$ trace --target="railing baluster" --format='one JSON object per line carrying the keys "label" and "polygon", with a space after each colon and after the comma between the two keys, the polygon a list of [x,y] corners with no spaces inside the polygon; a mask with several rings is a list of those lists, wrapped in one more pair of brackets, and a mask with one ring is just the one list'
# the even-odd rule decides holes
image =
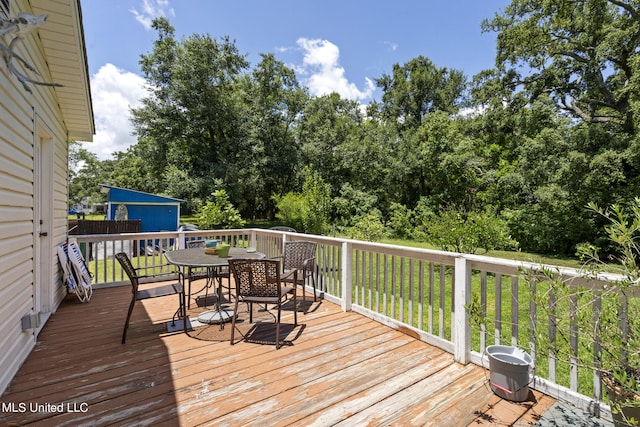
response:
{"label": "railing baluster", "polygon": [[391,288],[391,318],[394,319],[396,318],[396,287],[397,277],[396,273],[397,269],[396,263],[396,259],[395,254],[392,258],[392,265]]}
{"label": "railing baluster", "polygon": [[400,256],[400,270],[399,297],[400,307],[399,309],[400,313],[399,320],[404,323],[405,315],[405,284],[404,286],[405,280],[405,258]]}
{"label": "railing baluster", "polygon": [[[594,399],[599,403],[602,399],[602,385],[600,369],[601,367],[600,363],[601,345],[601,336],[599,328],[596,328],[593,346],[593,364],[594,362],[593,379],[594,389],[593,393]],[[602,307],[602,299],[601,292],[597,292],[595,300],[593,302],[593,319],[594,325],[597,325],[600,315]],[[622,335],[623,342],[627,342],[626,329],[622,324],[623,336]],[[621,312],[624,317],[628,314],[628,310],[622,310]],[[599,412],[599,406],[598,404],[595,409]],[[624,357],[626,357],[626,348],[622,350],[625,352]],[[620,363],[626,363],[626,358],[625,360]],[[624,302],[621,302],[621,306],[623,306]],[[599,416],[599,413],[595,414]]]}
{"label": "railing baluster", "polygon": [[424,276],[424,261],[420,259],[419,264],[419,285],[418,291],[419,289],[418,300],[418,326],[417,324],[418,329],[423,330],[424,328],[424,309],[425,305],[424,296],[424,283],[425,285]]}
{"label": "railing baluster", "polygon": [[495,291],[495,324],[494,328],[495,344],[500,345],[502,341],[502,278],[502,274],[496,274]]}
{"label": "railing baluster", "polygon": [[409,297],[408,306],[408,318],[407,323],[413,326],[414,302],[414,259],[410,257],[409,262],[409,280],[408,299]]}
{"label": "railing baluster", "polygon": [[570,332],[570,389],[574,391],[578,390],[578,323],[576,317],[577,316],[578,304],[577,296],[572,293],[569,298]]}
{"label": "railing baluster", "polygon": [[446,266],[441,263],[440,266],[440,282],[439,305],[439,328],[438,335],[440,338],[444,338],[445,320],[445,315],[444,317],[445,309],[445,292],[446,270]]}
{"label": "railing baluster", "polygon": [[555,347],[556,341],[557,328],[556,307],[556,296],[552,289],[549,293],[549,310],[548,329],[550,348],[547,353],[549,373],[548,376],[549,380],[555,383],[556,381],[556,370],[557,370],[555,353],[551,350]]}
{"label": "railing baluster", "polygon": [[375,302],[376,312],[380,313],[381,306],[380,305],[381,300],[380,299],[380,253],[376,252],[376,270],[375,274],[376,288],[375,297],[376,301]]}
{"label": "railing baluster", "polygon": [[519,330],[518,326],[519,320],[519,311],[518,284],[518,276],[512,276],[511,284],[512,283],[511,289],[512,293],[511,306],[511,346],[518,346]]}
{"label": "railing baluster", "polygon": [[533,281],[530,285],[530,294],[531,296],[529,300],[529,342],[530,354],[535,361],[537,352],[536,343],[536,338],[535,333],[537,329],[537,307],[533,295],[536,295],[537,289],[537,282]]}
{"label": "railing baluster", "polygon": [[389,266],[388,262],[389,260],[387,254],[384,254],[384,268],[383,291],[383,313],[386,317],[388,314],[388,274],[389,270],[388,267]]}
{"label": "railing baluster", "polygon": [[368,296],[367,307],[372,310],[374,310],[373,297],[373,282],[374,284],[373,275],[373,253],[368,251],[368,278],[367,282],[368,292]]}
{"label": "railing baluster", "polygon": [[[482,271],[480,278],[480,295],[481,313],[483,317],[486,316],[487,310],[487,275],[486,271]],[[486,347],[486,326],[483,322],[480,326],[480,352],[483,353]]]}
{"label": "railing baluster", "polygon": [[435,275],[435,265],[432,260],[429,264],[429,284],[428,317],[428,333],[433,335],[434,329],[434,314],[435,306],[434,301],[435,281],[434,283]]}
{"label": "railing baluster", "polygon": [[353,289],[352,278],[352,272],[353,256],[352,243],[346,241],[342,243],[341,281],[342,291],[342,309],[345,311],[351,311],[352,307],[352,293]]}

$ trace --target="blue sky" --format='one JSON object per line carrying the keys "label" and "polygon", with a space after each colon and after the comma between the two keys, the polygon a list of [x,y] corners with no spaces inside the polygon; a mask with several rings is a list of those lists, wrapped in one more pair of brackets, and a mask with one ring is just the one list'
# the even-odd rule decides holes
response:
{"label": "blue sky", "polygon": [[365,103],[380,99],[381,93],[373,84],[374,79],[391,72],[393,64],[402,64],[420,55],[427,57],[437,66],[461,70],[469,77],[494,65],[496,34],[481,34],[480,24],[483,19],[491,17],[508,4],[508,0],[451,0],[447,1],[403,0],[388,2],[366,0],[193,0],[84,0],[82,4],[83,20],[96,124],[95,142],[84,145],[101,159],[108,159],[114,151],[122,151],[135,142],[128,119],[129,106],[139,106],[139,99],[145,94],[139,64],[140,56],[151,51],[157,32],[150,28],[151,19],[158,16],[167,16],[179,40],[197,32],[219,38],[228,35],[253,66],[259,62],[261,53],[270,53],[296,71],[300,82],[308,87],[313,96],[336,91],[344,97]]}

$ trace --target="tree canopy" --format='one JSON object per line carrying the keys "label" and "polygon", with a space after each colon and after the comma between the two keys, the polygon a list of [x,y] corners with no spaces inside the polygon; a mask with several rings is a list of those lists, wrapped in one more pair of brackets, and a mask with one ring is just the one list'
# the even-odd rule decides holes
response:
{"label": "tree canopy", "polygon": [[82,167],[74,169],[70,191],[76,199],[88,196],[85,189],[100,181],[187,200],[185,211],[198,212],[213,194],[223,194],[244,219],[288,218],[315,232],[327,232],[329,224],[363,238],[378,238],[384,233],[401,237],[447,242],[446,228],[461,223],[466,246],[514,247],[515,242],[526,251],[572,255],[582,243],[605,246],[601,220],[585,207],[591,202],[603,206],[630,203],[640,194],[640,139],[638,135],[640,44],[640,3],[636,0],[513,0],[507,8],[481,24],[484,31],[498,32],[496,66],[469,79],[460,71],[436,65],[423,55],[398,65],[375,80],[382,93],[381,101],[363,105],[335,94],[313,97],[298,82],[294,71],[270,54],[262,54],[260,62],[252,67],[230,38],[195,34],[176,41],[173,28],[165,18],[153,22],[159,36],[150,52],[141,56],[141,66],[150,90],[141,107],[131,110],[138,144],[111,160],[102,162],[79,150]]}

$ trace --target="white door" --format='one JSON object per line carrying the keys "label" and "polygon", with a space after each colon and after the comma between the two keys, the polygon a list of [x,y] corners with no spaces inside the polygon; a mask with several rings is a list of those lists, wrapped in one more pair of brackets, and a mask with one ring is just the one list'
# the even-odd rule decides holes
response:
{"label": "white door", "polygon": [[54,260],[52,247],[53,201],[53,144],[52,135],[39,119],[37,123],[34,145],[34,230],[35,237],[34,252],[34,312],[40,314],[43,321],[50,315],[53,305],[53,264]]}

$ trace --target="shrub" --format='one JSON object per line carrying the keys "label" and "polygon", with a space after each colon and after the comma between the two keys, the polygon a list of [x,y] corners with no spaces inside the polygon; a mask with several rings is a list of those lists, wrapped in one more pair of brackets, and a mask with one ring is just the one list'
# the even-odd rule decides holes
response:
{"label": "shrub", "polygon": [[464,215],[453,209],[442,210],[439,214],[431,214],[427,223],[422,225],[427,239],[444,250],[465,253],[475,253],[480,249],[486,251],[497,249],[509,249],[517,247],[517,242],[510,237],[507,222],[491,214],[474,212]]}
{"label": "shrub", "polygon": [[377,202],[377,197],[355,188],[350,183],[344,183],[340,189],[340,195],[334,198],[333,202],[336,218],[339,224],[345,226],[350,226],[354,225],[364,216],[373,210]]}
{"label": "shrub", "polygon": [[379,211],[375,210],[373,212],[364,215],[357,221],[355,225],[349,228],[349,234],[351,238],[359,240],[374,241],[380,241],[385,235],[386,231],[381,219],[381,215]]}
{"label": "shrub", "polygon": [[290,192],[281,197],[274,196],[272,197],[276,204],[277,209],[276,218],[278,219],[288,226],[292,227],[297,230],[304,230],[304,218],[303,220],[305,199],[303,195],[299,193]]}
{"label": "shrub", "polygon": [[284,223],[302,232],[313,234],[321,234],[328,221],[330,209],[330,190],[329,185],[325,183],[319,173],[313,171],[310,167],[305,168],[305,180],[303,186],[302,193],[295,193],[291,192],[281,197],[273,196],[278,210],[276,217]]}
{"label": "shrub", "polygon": [[245,225],[245,221],[241,217],[238,211],[231,203],[225,190],[216,190],[211,195],[211,200],[207,200],[204,205],[199,208],[196,218],[198,225],[201,229],[224,229],[241,228]]}
{"label": "shrub", "polygon": [[412,238],[414,234],[413,217],[414,215],[412,210],[401,204],[394,202],[390,206],[390,217],[388,225],[394,236],[403,239]]}

